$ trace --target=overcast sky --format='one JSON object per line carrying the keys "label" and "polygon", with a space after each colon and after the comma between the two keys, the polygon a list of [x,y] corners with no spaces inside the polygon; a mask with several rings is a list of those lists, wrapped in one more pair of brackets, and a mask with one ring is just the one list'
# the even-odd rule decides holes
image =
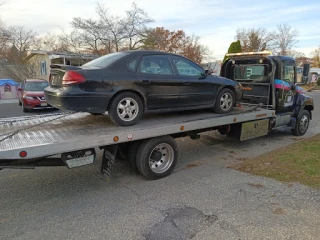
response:
{"label": "overcast sky", "polygon": [[[233,1],[211,0],[137,0],[135,2],[149,14],[156,22],[149,26],[162,26],[168,29],[173,30],[183,29],[188,34],[195,34],[201,37],[202,43],[208,46],[213,53],[214,58],[221,59],[226,52],[230,44],[234,39],[237,28],[253,28],[263,27],[269,30],[275,29],[278,24],[283,23],[287,23],[299,30],[298,42],[294,49],[298,51],[304,52],[306,56],[310,56],[310,52],[320,45],[320,0],[297,1],[295,0],[261,1],[241,0]],[[0,15],[3,21],[7,26],[12,25],[22,25],[35,31],[40,34],[44,34],[48,32],[60,33],[60,27],[66,31],[70,30],[70,23],[73,17],[96,18],[97,16],[95,12],[96,0],[2,0],[5,4],[0,7]],[[106,5],[111,13],[115,15],[120,15],[124,14],[125,10],[130,9],[132,1],[126,0],[101,0],[100,2]]]}

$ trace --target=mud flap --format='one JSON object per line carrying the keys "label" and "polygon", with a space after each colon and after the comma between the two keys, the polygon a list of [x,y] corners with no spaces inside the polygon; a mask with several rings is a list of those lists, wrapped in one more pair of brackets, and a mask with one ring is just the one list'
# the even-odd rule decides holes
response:
{"label": "mud flap", "polygon": [[118,144],[114,144],[116,145],[111,145],[103,147],[104,150],[103,155],[101,167],[101,174],[105,179],[108,183],[109,182],[111,178],[111,174],[113,169],[118,148]]}

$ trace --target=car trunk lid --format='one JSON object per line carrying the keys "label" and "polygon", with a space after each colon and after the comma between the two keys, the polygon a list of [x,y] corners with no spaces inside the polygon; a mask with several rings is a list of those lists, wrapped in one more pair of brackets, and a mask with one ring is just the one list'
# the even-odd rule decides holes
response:
{"label": "car trunk lid", "polygon": [[81,70],[82,68],[77,66],[63,65],[57,64],[54,64],[50,65],[50,69],[51,67],[49,81],[51,86],[54,87],[59,87],[63,86],[63,80],[65,75],[67,71],[72,71]]}

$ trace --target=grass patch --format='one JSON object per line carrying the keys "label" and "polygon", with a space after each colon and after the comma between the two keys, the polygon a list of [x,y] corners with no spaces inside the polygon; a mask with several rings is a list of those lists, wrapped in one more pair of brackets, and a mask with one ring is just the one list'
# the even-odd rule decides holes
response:
{"label": "grass patch", "polygon": [[305,90],[303,91],[310,92],[314,90],[320,90],[320,86],[315,83],[307,83],[309,84],[301,85],[299,86]]}
{"label": "grass patch", "polygon": [[263,176],[286,182],[298,182],[307,185],[311,187],[320,189],[320,134],[319,134],[311,138],[300,140],[293,144],[254,158],[246,159],[241,162],[229,167],[237,170],[251,174]]}

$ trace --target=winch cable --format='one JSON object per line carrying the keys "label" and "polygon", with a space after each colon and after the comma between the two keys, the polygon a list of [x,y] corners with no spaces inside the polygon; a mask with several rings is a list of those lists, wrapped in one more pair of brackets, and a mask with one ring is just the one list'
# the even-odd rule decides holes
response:
{"label": "winch cable", "polygon": [[24,131],[53,121],[72,115],[79,112],[65,112],[63,113],[53,114],[49,114],[32,117],[28,117],[23,119],[18,120],[20,119],[9,121],[11,120],[0,123],[0,125],[8,124],[12,124],[18,122],[32,120],[42,118],[50,117],[55,116],[59,116],[56,118],[50,119],[46,121],[42,122],[38,124],[35,124],[31,126],[16,130],[16,131],[4,133],[5,134],[0,134],[0,137],[4,136],[6,136],[1,139],[0,138],[0,142],[2,142],[7,139],[12,137],[22,131]]}

